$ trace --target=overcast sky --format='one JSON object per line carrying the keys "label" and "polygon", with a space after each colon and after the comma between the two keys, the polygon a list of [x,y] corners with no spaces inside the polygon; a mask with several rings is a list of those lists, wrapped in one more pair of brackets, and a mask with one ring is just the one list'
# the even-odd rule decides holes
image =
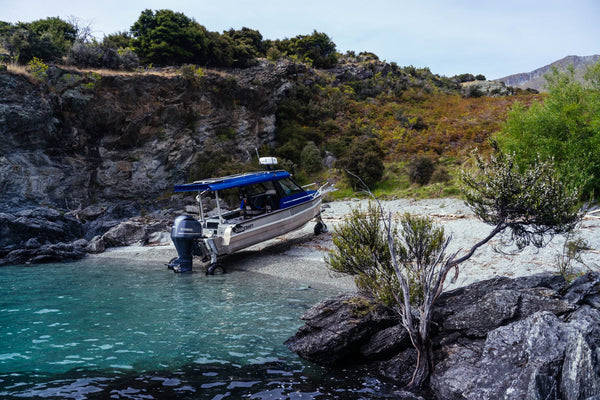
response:
{"label": "overcast sky", "polygon": [[600,0],[362,0],[301,0],[292,2],[283,0],[143,0],[80,0],[0,0],[0,21],[13,22],[28,22],[48,17],[67,19],[72,16],[92,27],[95,36],[101,39],[106,35],[120,31],[128,31],[144,9],[168,9],[185,14],[210,30],[219,32],[246,27],[260,31],[264,39],[284,39],[316,31],[326,33],[343,53],[349,50],[374,52],[381,59],[403,66],[429,67],[433,73],[448,76],[464,73],[483,74],[490,80],[521,72],[528,72],[569,55],[587,55],[600,54]]}

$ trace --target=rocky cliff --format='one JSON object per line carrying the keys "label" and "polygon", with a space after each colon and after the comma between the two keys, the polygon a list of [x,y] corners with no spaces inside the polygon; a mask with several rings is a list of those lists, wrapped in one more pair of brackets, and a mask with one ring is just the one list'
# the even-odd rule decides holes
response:
{"label": "rocky cliff", "polygon": [[[31,77],[5,71],[0,73],[0,217],[3,223],[0,244],[0,264],[54,260],[52,256],[38,258],[40,246],[72,241],[83,236],[88,240],[105,233],[125,219],[150,213],[170,204],[173,184],[185,182],[207,166],[206,154],[227,153],[242,162],[249,161],[256,148],[273,144],[275,136],[275,116],[278,102],[298,79],[309,79],[307,70],[299,65],[283,61],[277,64],[265,63],[253,69],[205,72],[201,79],[163,70],[156,74],[102,75],[50,67],[43,82],[34,82]],[[49,236],[36,227],[62,226]],[[159,217],[166,229],[170,215]],[[77,258],[83,253],[72,247],[72,256]],[[197,162],[199,155],[206,157],[202,163]],[[95,244],[94,249],[101,250],[104,246]]]}
{"label": "rocky cliff", "polygon": [[34,84],[26,77],[8,73],[0,74],[0,186],[2,190],[0,202],[7,210],[42,204],[65,208],[74,208],[105,200],[134,199],[155,199],[169,193],[172,184],[185,181],[196,156],[203,151],[223,149],[242,160],[249,160],[255,149],[274,140],[274,125],[277,103],[298,73],[298,66],[288,63],[267,64],[249,70],[206,74],[201,81],[188,80],[179,75],[156,75],[146,74],[107,76],[80,73],[50,67],[47,84]]}

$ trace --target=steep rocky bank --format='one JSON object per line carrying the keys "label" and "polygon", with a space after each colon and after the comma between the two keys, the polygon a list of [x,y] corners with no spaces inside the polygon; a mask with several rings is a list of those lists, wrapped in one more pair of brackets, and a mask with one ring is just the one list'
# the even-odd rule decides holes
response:
{"label": "steep rocky bank", "polygon": [[274,143],[276,105],[297,79],[304,79],[307,69],[290,61],[276,64],[266,63],[255,68],[207,73],[200,80],[164,71],[160,74],[102,75],[50,67],[45,82],[35,82],[29,77],[5,71],[0,74],[0,217],[1,223],[0,264],[53,261],[83,257],[85,251],[103,251],[103,246],[124,244],[118,240],[98,242],[94,237],[100,236],[129,218],[145,219],[146,228],[137,227],[133,236],[145,243],[159,228],[165,231],[172,217],[172,208],[181,209],[180,197],[170,197],[173,184],[185,182],[209,167],[210,159],[198,162],[199,155],[224,152],[243,162],[249,161],[256,148]]}
{"label": "steep rocky bank", "polygon": [[[568,286],[560,276],[544,274],[514,279],[500,278],[475,283],[470,286],[443,293],[435,308],[433,340],[436,362],[425,399],[596,399],[600,394],[600,364],[597,353],[600,342],[600,274],[591,272]],[[372,374],[395,381],[400,387],[410,381],[416,358],[416,354],[397,314],[392,310],[363,297],[352,295],[343,295],[336,298],[324,300],[304,314],[305,325],[286,342],[289,348],[308,360],[321,364],[347,368],[366,368]]]}
{"label": "steep rocky bank", "polygon": [[167,194],[173,183],[185,181],[197,155],[203,152],[223,149],[243,160],[249,160],[256,148],[274,141],[274,124],[277,102],[290,86],[289,80],[297,78],[298,66],[289,62],[235,72],[206,74],[201,83],[176,75],[130,75],[102,76],[51,67],[48,71],[48,82],[43,84],[32,83],[28,78],[17,74],[0,73],[0,171],[1,203],[9,210],[42,204],[69,209],[105,201],[156,199]]}

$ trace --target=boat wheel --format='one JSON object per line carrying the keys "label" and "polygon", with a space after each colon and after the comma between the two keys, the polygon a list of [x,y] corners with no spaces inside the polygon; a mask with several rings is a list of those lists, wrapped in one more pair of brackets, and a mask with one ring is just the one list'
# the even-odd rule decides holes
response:
{"label": "boat wheel", "polygon": [[207,269],[207,275],[221,275],[225,273],[225,269],[224,268],[221,264],[217,263],[213,264],[211,264]]}
{"label": "boat wheel", "polygon": [[319,221],[315,226],[314,229],[314,233],[315,235],[319,235],[323,233],[327,233],[328,232],[328,228],[327,227],[323,222]]}

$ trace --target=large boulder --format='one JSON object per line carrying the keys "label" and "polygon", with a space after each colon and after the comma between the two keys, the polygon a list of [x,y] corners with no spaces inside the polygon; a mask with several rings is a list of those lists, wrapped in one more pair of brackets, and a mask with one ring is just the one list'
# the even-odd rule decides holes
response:
{"label": "large boulder", "polygon": [[[600,273],[590,273],[567,285],[563,278],[548,273],[515,279],[501,278],[480,282],[442,294],[435,308],[432,335],[436,364],[429,383],[429,389],[438,399],[585,399],[600,398],[600,310]],[[416,359],[416,354],[397,315],[391,310],[363,297],[346,295],[320,302],[302,317],[307,323],[286,343],[289,348],[308,360],[325,365],[369,365],[369,369],[382,378],[393,380],[400,386],[410,381]],[[354,307],[361,305],[359,313]]]}
{"label": "large boulder", "polygon": [[[326,299],[305,313],[302,318],[306,323],[296,334],[285,342],[286,346],[306,359],[322,365],[338,365],[342,363],[355,363],[365,359],[362,352],[378,331],[398,324],[397,318],[392,311],[371,299],[346,294],[333,299]],[[379,349],[371,352],[381,353],[387,351]],[[381,348],[380,344],[372,347]]]}
{"label": "large boulder", "polygon": [[[544,311],[536,313],[524,319],[491,331],[484,343],[481,355],[475,353],[475,357],[463,358],[452,356],[436,369],[432,378],[432,385],[440,398],[449,399],[587,399],[600,393],[600,366],[595,352],[600,345],[600,311],[585,306],[572,315],[570,322],[565,322],[552,313]],[[448,384],[453,382],[459,383],[452,387]]]}
{"label": "large boulder", "polygon": [[112,247],[127,246],[135,244],[141,244],[147,236],[146,228],[144,224],[138,221],[128,220],[115,226],[106,232],[102,237],[106,247]]}
{"label": "large boulder", "polygon": [[45,244],[40,246],[20,248],[9,252],[0,260],[0,265],[36,264],[43,263],[56,262],[73,261],[86,257],[85,245],[79,241],[75,241],[71,243],[63,243]]}

